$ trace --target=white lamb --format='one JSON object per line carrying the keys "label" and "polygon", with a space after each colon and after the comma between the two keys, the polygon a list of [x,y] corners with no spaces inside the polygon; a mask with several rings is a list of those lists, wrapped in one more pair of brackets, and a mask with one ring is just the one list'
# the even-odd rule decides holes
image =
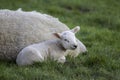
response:
{"label": "white lamb", "polygon": [[31,45],[26,47],[19,53],[17,57],[16,62],[19,66],[26,65],[30,65],[34,63],[35,62],[40,62],[44,61],[49,58],[58,62],[63,63],[67,60],[66,59],[65,56],[67,55],[66,52],[68,50],[74,50],[76,49],[78,45],[77,40],[75,36],[75,33],[79,31],[80,27],[76,26],[78,27],[75,27],[74,29],[66,31],[64,31],[61,33],[54,33],[54,34],[58,39],[49,40],[36,44]]}

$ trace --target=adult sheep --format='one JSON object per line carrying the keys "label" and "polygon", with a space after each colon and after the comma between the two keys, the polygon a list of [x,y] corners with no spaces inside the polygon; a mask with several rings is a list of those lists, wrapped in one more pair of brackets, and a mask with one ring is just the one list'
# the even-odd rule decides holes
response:
{"label": "adult sheep", "polygon": [[[20,9],[16,11],[13,11],[5,9],[4,10],[0,10],[0,59],[3,60],[15,60],[19,52],[25,47],[31,44],[40,42],[46,40],[53,39],[57,38],[53,36],[52,33],[66,31],[64,30],[69,30],[69,29],[65,24],[61,23],[58,19],[48,15],[39,13],[34,11],[30,12],[25,12],[21,10]],[[69,53],[74,56],[77,56],[80,52],[84,52],[86,51],[86,47],[78,40],[79,45],[77,49],[73,51],[69,51],[68,49],[67,53]]]}

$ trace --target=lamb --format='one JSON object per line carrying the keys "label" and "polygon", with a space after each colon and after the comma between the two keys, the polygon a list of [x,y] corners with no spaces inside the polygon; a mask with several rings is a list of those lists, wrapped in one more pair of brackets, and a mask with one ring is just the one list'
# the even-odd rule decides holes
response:
{"label": "lamb", "polygon": [[76,26],[78,27],[76,27],[73,29],[68,31],[64,31],[61,33],[54,33],[54,34],[58,39],[49,40],[41,42],[41,43],[30,45],[26,47],[19,53],[17,57],[16,62],[19,66],[28,65],[30,65],[34,63],[35,62],[40,62],[45,61],[49,56],[51,60],[52,59],[58,62],[63,63],[66,61],[65,54],[66,56],[65,52],[70,49],[71,50],[75,50],[77,47],[78,46],[77,41],[75,35],[75,33],[79,31],[80,27]]}
{"label": "lamb", "polygon": [[[29,45],[36,43],[45,41],[47,40],[56,39],[56,37],[52,34],[55,33],[60,33],[67,30],[70,30],[67,25],[63,24],[65,23],[60,22],[58,18],[55,18],[47,14],[43,14],[39,12],[33,11],[23,11],[20,9],[16,10],[16,11],[5,9],[1,10],[0,11],[0,60],[2,60],[15,61],[19,52],[24,48]],[[72,55],[70,56],[76,57],[80,54],[79,53],[85,52],[87,50],[85,46],[81,41],[77,39],[78,46],[77,49],[73,50],[67,50],[65,54],[68,55]]]}

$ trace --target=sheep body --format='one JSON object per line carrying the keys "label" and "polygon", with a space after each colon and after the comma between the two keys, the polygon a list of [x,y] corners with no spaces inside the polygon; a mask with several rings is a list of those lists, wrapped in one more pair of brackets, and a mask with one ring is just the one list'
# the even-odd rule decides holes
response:
{"label": "sheep body", "polygon": [[[27,12],[23,11],[19,9],[20,10],[15,11],[4,9],[2,10],[0,10],[0,60],[16,60],[16,58],[19,52],[25,47],[31,44],[37,43],[40,42],[47,40],[54,39],[56,39],[56,37],[52,35],[52,33],[57,32],[61,32],[69,29],[65,24],[61,23],[58,19],[46,14],[43,14],[35,11]],[[76,50],[72,51],[70,50],[66,51],[66,56],[68,53],[72,53],[69,55],[73,55],[73,56],[77,55],[82,52],[85,52],[86,50],[86,48],[83,43],[81,46],[81,43],[78,39],[78,42],[79,46],[85,48],[81,50],[82,49],[78,47]]]}
{"label": "sheep body", "polygon": [[18,10],[19,11],[13,11],[9,10],[5,9],[7,10],[0,10],[0,59],[3,60],[15,60],[17,55],[20,51],[20,50],[29,45],[34,43],[38,43],[38,42],[46,40],[52,39],[56,38],[52,35],[50,35],[54,32],[59,32],[70,29],[66,26],[66,25],[60,22],[57,18],[52,18],[54,17],[44,14],[43,14],[36,12],[26,12]]}
{"label": "sheep body", "polygon": [[63,63],[67,60],[65,58],[66,54],[65,54],[67,50],[74,50],[76,49],[78,45],[75,35],[76,32],[78,32],[80,28],[79,27],[75,27],[74,29],[68,31],[64,31],[61,33],[54,33],[54,35],[59,39],[51,40],[44,41],[42,42],[37,44],[29,45],[29,46],[24,48],[18,55],[16,60],[17,64],[21,66],[22,65],[30,65],[34,63],[35,62],[41,62],[45,60],[49,57],[51,59],[55,60],[59,62]]}
{"label": "sheep body", "polygon": [[48,40],[50,41],[46,41],[38,44],[34,44],[29,46],[25,48],[19,53],[16,61],[18,65],[30,65],[34,63],[35,62],[41,62],[47,60],[47,58],[53,59],[54,60],[58,60],[58,62],[60,62],[64,63],[65,61],[66,60],[59,61],[59,59],[65,55],[65,51],[62,47],[61,44],[58,43],[60,43],[59,40]]}

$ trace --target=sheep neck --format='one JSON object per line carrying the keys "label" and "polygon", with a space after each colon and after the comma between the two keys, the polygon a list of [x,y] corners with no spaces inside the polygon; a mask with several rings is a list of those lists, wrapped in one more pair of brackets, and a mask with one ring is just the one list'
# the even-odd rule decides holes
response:
{"label": "sheep neck", "polygon": [[57,41],[56,45],[60,47],[60,49],[64,50],[62,51],[66,51],[66,50],[63,46],[60,40],[57,40]]}

